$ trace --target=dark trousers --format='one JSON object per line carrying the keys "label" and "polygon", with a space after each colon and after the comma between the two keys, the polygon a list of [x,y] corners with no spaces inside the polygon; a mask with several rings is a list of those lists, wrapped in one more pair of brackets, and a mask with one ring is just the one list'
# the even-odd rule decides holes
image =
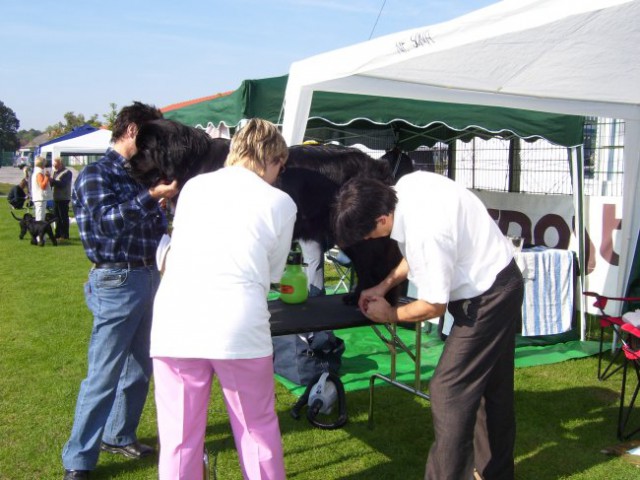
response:
{"label": "dark trousers", "polygon": [[56,218],[55,238],[60,238],[69,239],[69,200],[54,200],[54,214]]}
{"label": "dark trousers", "polygon": [[524,290],[522,274],[513,260],[498,276],[492,287],[482,295],[471,299],[450,302],[448,308],[454,319],[454,323],[429,386],[435,437],[426,465],[425,480],[472,480],[474,467],[485,480],[514,479],[515,412],[514,407],[514,364],[515,334],[521,323],[521,310]]}

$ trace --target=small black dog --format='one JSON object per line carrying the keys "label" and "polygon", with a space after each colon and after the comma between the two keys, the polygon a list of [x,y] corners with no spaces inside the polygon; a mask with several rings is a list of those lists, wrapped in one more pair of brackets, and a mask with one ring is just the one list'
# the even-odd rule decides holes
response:
{"label": "small black dog", "polygon": [[57,242],[51,224],[57,219],[50,214],[47,214],[48,218],[44,221],[37,221],[33,215],[29,213],[25,213],[22,219],[19,218],[11,211],[12,216],[20,223],[20,230],[19,239],[23,239],[27,232],[29,232],[31,236],[31,244],[34,245],[45,246],[45,235],[48,235],[53,245],[57,247]]}

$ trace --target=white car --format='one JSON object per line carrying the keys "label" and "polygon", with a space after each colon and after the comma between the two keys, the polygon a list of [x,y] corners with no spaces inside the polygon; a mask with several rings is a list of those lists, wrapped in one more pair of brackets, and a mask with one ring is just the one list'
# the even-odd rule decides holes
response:
{"label": "white car", "polygon": [[19,168],[25,166],[29,164],[29,157],[23,156],[15,156],[13,162],[13,166],[17,168]]}

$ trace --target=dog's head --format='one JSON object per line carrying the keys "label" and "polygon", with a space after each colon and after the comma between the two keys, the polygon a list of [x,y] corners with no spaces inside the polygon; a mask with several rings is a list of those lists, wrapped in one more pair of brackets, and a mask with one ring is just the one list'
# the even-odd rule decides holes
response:
{"label": "dog's head", "polygon": [[12,216],[18,221],[20,222],[20,230],[19,239],[23,239],[27,232],[30,224],[35,221],[35,217],[29,213],[25,213],[22,218],[17,217],[13,212],[11,212]]}
{"label": "dog's head", "polygon": [[213,139],[203,130],[191,127],[166,119],[159,119],[144,124],[140,127],[136,139],[137,153],[129,160],[127,168],[129,173],[133,178],[147,187],[151,187],[161,181],[166,182],[177,180],[180,188],[188,180],[197,174],[216,170],[224,165],[229,149],[229,141],[222,139]]}

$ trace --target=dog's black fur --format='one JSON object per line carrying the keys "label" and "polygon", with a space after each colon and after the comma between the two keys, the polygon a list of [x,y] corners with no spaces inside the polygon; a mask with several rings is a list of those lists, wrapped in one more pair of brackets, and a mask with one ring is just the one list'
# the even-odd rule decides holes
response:
{"label": "dog's black fur", "polygon": [[57,219],[47,212],[47,219],[44,221],[37,221],[33,215],[29,213],[25,213],[23,217],[19,218],[11,211],[12,216],[20,223],[20,230],[19,239],[22,240],[25,236],[27,232],[31,235],[31,244],[34,245],[45,246],[45,236],[48,236],[54,246],[57,246],[57,242],[51,224]]}
{"label": "dog's black fur", "polygon": [[[326,249],[331,248],[335,243],[331,221],[331,209],[340,187],[355,176],[364,176],[377,179],[391,185],[394,180],[388,163],[375,160],[358,149],[329,145],[297,145],[289,148],[289,157],[286,169],[279,178],[276,185],[291,196],[298,208],[298,214],[294,231],[294,238],[317,241]],[[396,242],[388,237],[363,241],[343,249],[345,253],[351,260],[358,279],[357,287],[344,300],[351,304],[356,303],[361,291],[377,284],[399,263],[402,257]],[[404,284],[389,292],[387,299],[394,304],[406,288]]]}
{"label": "dog's black fur", "polygon": [[414,171],[413,161],[408,155],[402,152],[399,148],[396,147],[384,153],[380,160],[387,161],[390,167],[392,175],[396,181],[404,175]]}
{"label": "dog's black fur", "polygon": [[[293,238],[318,241],[326,250],[335,244],[331,222],[331,209],[338,191],[347,180],[359,175],[365,175],[392,185],[394,180],[388,162],[375,160],[358,149],[329,145],[319,146],[300,145],[290,147],[286,168],[279,178],[275,186],[289,194],[297,205],[298,211]],[[181,186],[197,174],[212,171],[222,167],[229,150],[229,140],[211,139],[204,131],[163,119],[144,124],[139,130],[136,141],[137,153],[130,159],[128,167],[130,175],[146,186],[151,186],[160,181],[170,182],[174,180]],[[362,289],[377,285],[402,258],[396,242],[388,238],[362,241],[345,249],[345,253],[351,258],[358,278],[358,284],[354,292],[345,299],[349,303],[356,302]],[[402,285],[389,293],[386,297],[393,303],[406,286]]]}
{"label": "dog's black fur", "polygon": [[275,186],[286,192],[292,197],[298,208],[298,216],[294,230],[294,237],[306,240],[314,240],[331,249],[335,242],[332,234],[331,215],[331,207],[341,186],[354,176],[361,175],[378,179],[386,183],[393,182],[387,163],[378,162],[359,150],[331,145],[297,145],[289,148],[289,156],[286,169],[279,177]]}
{"label": "dog's black fur", "polygon": [[130,175],[145,186],[151,186],[163,181],[169,183],[176,179],[180,188],[191,178],[201,173],[210,172],[222,167],[229,151],[229,140],[211,138],[205,131],[168,120],[162,119],[149,122],[140,127],[136,140],[137,153],[128,161],[127,168]]}

